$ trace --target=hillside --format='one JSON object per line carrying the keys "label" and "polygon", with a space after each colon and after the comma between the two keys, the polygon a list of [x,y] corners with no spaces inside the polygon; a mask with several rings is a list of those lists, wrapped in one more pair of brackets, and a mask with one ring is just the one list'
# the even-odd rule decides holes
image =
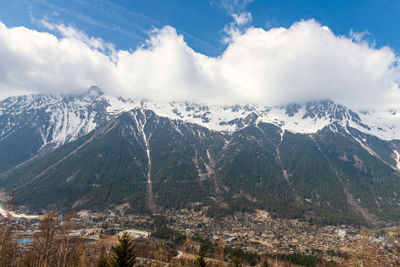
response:
{"label": "hillside", "polygon": [[[193,207],[199,204],[207,210],[208,216],[216,217],[230,214],[234,211],[251,211],[255,209],[264,209],[279,217],[299,218],[318,223],[340,223],[371,224],[398,219],[400,187],[398,171],[397,142],[385,140],[369,133],[372,128],[364,124],[359,115],[346,108],[330,102],[307,104],[309,112],[307,119],[313,116],[315,125],[330,118],[330,123],[315,131],[297,132],[284,128],[290,122],[272,123],[263,121],[258,112],[248,107],[230,107],[230,112],[240,112],[237,118],[225,123],[235,130],[219,131],[183,120],[159,115],[160,111],[138,108],[125,112],[123,107],[117,112],[110,113],[110,105],[103,104],[104,118],[91,130],[82,126],[86,130],[58,144],[58,148],[46,153],[37,152],[36,157],[15,168],[10,168],[1,175],[0,185],[8,191],[15,190],[18,202],[36,210],[55,207],[63,210],[86,209],[100,210],[127,203],[131,212],[138,213],[158,212],[163,209]],[[297,106],[289,106],[285,110],[289,119],[301,113]],[[194,114],[198,107],[194,105],[186,114]],[[218,118],[213,113],[205,111],[208,117]],[[2,138],[3,142],[11,142],[9,138]],[[98,96],[95,100],[104,99],[104,96]]]}

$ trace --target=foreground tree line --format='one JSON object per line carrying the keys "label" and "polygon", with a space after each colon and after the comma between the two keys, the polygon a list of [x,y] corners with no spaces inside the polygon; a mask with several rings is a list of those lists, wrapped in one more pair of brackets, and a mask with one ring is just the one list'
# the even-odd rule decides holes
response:
{"label": "foreground tree line", "polygon": [[135,258],[133,241],[127,233],[119,237],[117,244],[111,246],[110,253],[106,253],[105,245],[100,248],[95,244],[86,243],[76,238],[71,237],[70,233],[73,215],[68,216],[61,224],[58,220],[57,213],[53,212],[43,216],[38,226],[38,230],[35,235],[30,245],[24,245],[15,240],[15,232],[19,231],[18,227],[12,227],[7,221],[2,224],[0,228],[0,266],[25,266],[29,267],[56,266],[76,266],[80,267],[87,266],[132,266],[135,262]]}
{"label": "foreground tree line", "polygon": [[52,212],[43,216],[38,225],[38,229],[30,245],[23,244],[19,243],[14,234],[20,230],[18,226],[10,226],[8,219],[0,225],[0,267],[13,266],[41,267],[54,266],[60,267],[71,266],[76,266],[80,267],[89,266],[111,267],[124,266],[134,266],[136,262],[136,247],[133,240],[128,233],[124,232],[122,235],[117,237],[117,241],[107,249],[106,245],[96,242],[90,243],[70,235],[73,224],[71,219],[75,217],[75,214],[71,214],[65,218],[62,222],[58,222],[58,217],[56,212]]}
{"label": "foreground tree line", "polygon": [[[78,237],[74,237],[70,234],[73,227],[73,219],[77,214],[70,214],[60,221],[57,212],[52,212],[43,216],[38,224],[37,230],[32,240],[28,245],[18,242],[18,231],[24,228],[5,220],[0,226],[0,267],[7,266],[17,267],[22,266],[32,267],[53,266],[61,267],[72,266],[82,267],[87,266],[111,267],[128,266],[212,266],[224,267],[249,266],[290,266],[294,264],[298,266],[335,266],[334,262],[325,262],[316,255],[305,255],[298,253],[286,255],[261,255],[238,248],[228,247],[222,239],[217,242],[198,236],[189,237],[171,229],[161,222],[153,227],[152,237],[148,240],[133,240],[129,234],[125,232],[115,237],[94,242],[88,242]],[[362,239],[354,248],[356,252],[348,256],[343,266],[382,266],[386,265],[377,258],[373,247],[367,244],[367,239]],[[392,264],[400,264],[399,261]]]}

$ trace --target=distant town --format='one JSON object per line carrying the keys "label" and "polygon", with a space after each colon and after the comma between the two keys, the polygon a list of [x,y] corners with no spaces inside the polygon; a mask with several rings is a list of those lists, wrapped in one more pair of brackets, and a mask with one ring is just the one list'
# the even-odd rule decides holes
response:
{"label": "distant town", "polygon": [[[172,262],[176,265],[186,263],[194,263],[203,243],[208,244],[208,261],[210,266],[228,266],[230,257],[235,249],[240,249],[241,253],[243,266],[251,266],[260,265],[264,258],[272,266],[287,266],[287,264],[297,264],[301,266],[301,262],[311,262],[311,266],[352,266],[358,262],[369,261],[368,266],[394,266],[400,262],[400,253],[399,232],[397,226],[381,229],[359,229],[348,225],[328,226],[319,226],[296,220],[292,220],[272,218],[267,212],[259,210],[254,214],[240,213],[217,219],[207,217],[202,209],[193,209],[169,210],[157,215],[123,215],[123,206],[112,211],[99,213],[83,211],[74,214],[68,218],[57,213],[57,220],[62,227],[68,219],[70,226],[67,231],[68,237],[76,241],[85,242],[87,251],[94,251],[101,246],[111,247],[116,242],[123,232],[127,232],[137,244],[138,248],[152,244],[153,253],[137,251],[137,262],[143,264],[138,266],[153,266],[154,262],[166,266]],[[2,207],[1,212],[1,226],[13,229],[13,238],[21,251],[27,251],[33,247],[34,239],[40,232],[40,223],[43,216],[24,214],[28,211],[21,208],[11,212]],[[97,251],[92,255],[88,252],[88,262],[96,262]],[[165,250],[166,257],[157,257],[157,252],[161,247]],[[218,256],[217,249],[222,248],[223,257]]]}

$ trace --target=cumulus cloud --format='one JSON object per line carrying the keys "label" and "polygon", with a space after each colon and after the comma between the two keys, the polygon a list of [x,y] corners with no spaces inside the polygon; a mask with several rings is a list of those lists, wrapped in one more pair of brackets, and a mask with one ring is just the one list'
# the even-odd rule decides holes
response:
{"label": "cumulus cloud", "polygon": [[389,47],[375,48],[364,41],[349,37],[336,35],[327,27],[321,25],[313,20],[297,22],[288,28],[275,28],[268,30],[250,27],[233,35],[225,51],[218,57],[209,57],[191,49],[174,28],[168,26],[153,31],[146,43],[132,51],[116,50],[113,45],[104,43],[101,39],[91,38],[71,27],[49,24],[47,29],[60,31],[63,37],[59,38],[50,33],[31,30],[23,27],[10,28],[0,23],[0,75],[0,96],[16,94],[22,91],[59,94],[76,94],[82,92],[92,85],[97,85],[112,94],[135,98],[147,98],[160,101],[181,100],[222,104],[249,103],[276,105],[330,99],[357,109],[398,108],[400,97],[399,89],[400,73],[399,59]]}
{"label": "cumulus cloud", "polygon": [[[59,39],[55,36],[49,33],[31,30],[24,27],[8,28],[0,22],[0,62],[0,91],[12,93],[14,90],[19,91],[29,91],[47,93],[77,93],[90,84],[110,84],[112,74],[115,70],[114,65],[108,56],[103,53],[99,50],[91,47],[82,40],[75,37],[71,37]],[[106,72],[110,74],[105,76]]]}

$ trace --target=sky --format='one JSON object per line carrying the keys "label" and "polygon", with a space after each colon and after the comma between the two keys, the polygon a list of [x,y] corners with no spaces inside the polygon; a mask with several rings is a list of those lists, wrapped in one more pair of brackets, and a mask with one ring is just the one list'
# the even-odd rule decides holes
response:
{"label": "sky", "polygon": [[357,109],[379,109],[400,108],[400,63],[400,0],[360,0],[334,1],[292,0],[135,0],[131,1],[115,0],[3,0],[0,4],[0,63],[0,97],[25,93],[76,94],[84,91],[92,85],[96,85],[104,89],[107,93],[135,98],[148,98],[161,101],[182,100],[220,104],[252,103],[270,105],[276,105],[330,99]]}

